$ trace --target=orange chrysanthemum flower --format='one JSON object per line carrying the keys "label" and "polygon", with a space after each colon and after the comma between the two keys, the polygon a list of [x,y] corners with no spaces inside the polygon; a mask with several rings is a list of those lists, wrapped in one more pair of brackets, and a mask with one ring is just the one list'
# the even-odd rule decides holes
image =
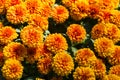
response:
{"label": "orange chrysanthemum flower", "polygon": [[56,74],[61,76],[65,76],[69,75],[74,68],[74,63],[72,57],[66,52],[59,52],[61,53],[57,53],[53,58],[53,61],[52,66],[53,70]]}
{"label": "orange chrysanthemum flower", "polygon": [[23,0],[6,0],[5,4],[5,8],[8,9],[9,9],[9,7],[23,3]]}
{"label": "orange chrysanthemum flower", "polygon": [[105,76],[102,80],[120,80],[120,77],[114,74],[109,74]]}
{"label": "orange chrysanthemum flower", "polygon": [[[42,17],[49,18],[51,14],[52,8],[48,5],[46,4],[48,3],[44,4],[45,3],[41,4],[42,7],[41,8],[39,12],[39,13]],[[47,1],[49,2],[51,0]]]}
{"label": "orange chrysanthemum flower", "polygon": [[76,1],[79,1],[77,0],[62,0],[62,4],[63,4],[67,7],[71,7],[72,5],[73,3],[74,5]]}
{"label": "orange chrysanthemum flower", "polygon": [[114,24],[110,23],[106,23],[105,25],[106,27],[105,31],[106,29],[105,37],[109,38],[109,39],[113,40],[114,43],[118,43],[116,42],[120,41],[120,31],[118,27]]}
{"label": "orange chrysanthemum flower", "polygon": [[94,26],[93,27],[91,31],[91,38],[93,39],[97,39],[104,36],[105,34],[105,26],[106,28],[105,23],[99,23]]}
{"label": "orange chrysanthemum flower", "polygon": [[66,40],[61,34],[57,33],[53,34],[51,34],[47,36],[45,41],[45,45],[47,48],[49,50],[55,54],[57,53],[68,49],[68,45]]}
{"label": "orange chrysanthemum flower", "polygon": [[27,22],[27,18],[28,14],[27,10],[24,4],[18,4],[20,5],[11,6],[7,11],[6,18],[7,16],[8,21],[12,23],[13,24],[18,24],[22,23]]}
{"label": "orange chrysanthemum flower", "polygon": [[104,38],[99,38],[95,40],[94,44],[94,48],[96,52],[97,52],[99,56],[103,57],[107,57],[111,55],[114,51],[115,49],[113,41],[107,38],[103,37]]}
{"label": "orange chrysanthemum flower", "polygon": [[120,64],[120,46],[117,46],[116,44],[115,48],[115,52],[113,53],[111,53],[113,54],[109,56],[108,59],[109,63],[112,65],[116,65]]}
{"label": "orange chrysanthemum flower", "polygon": [[109,22],[113,23],[113,24],[117,25],[118,28],[120,28],[120,12],[117,10],[110,10],[111,12],[111,14]]}
{"label": "orange chrysanthemum flower", "polygon": [[67,9],[63,6],[62,5],[58,5],[56,6],[52,9],[52,13],[51,14],[54,21],[56,21],[56,23],[61,23],[65,22],[68,18],[69,17],[69,13]]}
{"label": "orange chrysanthemum flower", "polygon": [[67,32],[66,32],[70,39],[73,43],[81,43],[85,40],[86,36],[86,31],[84,27],[78,24],[72,24],[67,28]]}
{"label": "orange chrysanthemum flower", "polygon": [[94,54],[94,53],[91,49],[87,48],[82,48],[84,49],[80,49],[74,54],[76,54],[75,59],[75,60],[78,64],[80,66],[90,66],[90,63],[95,61],[97,59]]}
{"label": "orange chrysanthemum flower", "polygon": [[36,14],[32,14],[29,19],[28,22],[28,24],[33,26],[34,27],[39,27],[44,31],[48,29],[48,20],[44,17],[40,16],[42,15]]}
{"label": "orange chrysanthemum flower", "polygon": [[70,6],[70,14],[73,19],[77,21],[82,19],[83,18],[84,18],[89,15],[88,14],[89,6],[88,8],[89,4],[87,0],[82,1],[84,0],[79,0],[74,3],[76,4],[72,4],[71,8]]}
{"label": "orange chrysanthemum flower", "polygon": [[4,12],[5,8],[5,4],[6,0],[0,0],[0,14]]}
{"label": "orange chrysanthemum flower", "polygon": [[5,46],[3,50],[4,58],[7,59],[11,58],[16,59],[20,61],[23,61],[26,56],[27,52],[27,51],[24,45],[20,43],[14,42],[9,43],[7,46]]}
{"label": "orange chrysanthemum flower", "polygon": [[92,69],[88,67],[78,67],[75,69],[75,73],[74,71],[73,76],[74,80],[96,80],[95,77],[95,75]]}
{"label": "orange chrysanthemum flower", "polygon": [[4,26],[6,27],[2,27],[0,30],[0,44],[7,44],[11,42],[15,39],[17,38],[18,34],[17,34],[15,29],[10,26]]}
{"label": "orange chrysanthemum flower", "polygon": [[37,64],[38,71],[42,74],[46,74],[45,75],[49,73],[51,70],[52,58],[50,56],[46,56],[46,57],[39,58]]}
{"label": "orange chrysanthemum flower", "polygon": [[30,25],[29,25],[25,27],[21,30],[20,37],[22,38],[20,39],[24,42],[22,43],[26,45],[29,47],[36,47],[38,43],[42,43],[43,41],[43,33],[41,29],[37,27],[37,28]]}
{"label": "orange chrysanthemum flower", "polygon": [[99,4],[101,5],[99,5],[101,9],[113,9],[117,8],[119,4],[119,0],[99,0]]}
{"label": "orange chrysanthemum flower", "polygon": [[48,5],[52,7],[55,3],[57,1],[55,0],[40,0],[41,2]]}
{"label": "orange chrysanthemum flower", "polygon": [[38,47],[30,47],[26,50],[28,51],[26,59],[28,62],[32,64],[36,61],[38,61],[39,58],[43,58],[47,56],[52,56],[50,51],[47,50],[46,46],[42,43],[41,43],[36,46]]}
{"label": "orange chrysanthemum flower", "polygon": [[105,78],[106,71],[106,67],[104,63],[100,60],[99,59],[91,63],[91,68],[92,68],[94,72],[96,77],[98,78],[96,79],[103,79],[104,76]]}
{"label": "orange chrysanthemum flower", "polygon": [[42,6],[41,7],[41,3],[40,0],[25,0],[26,7],[30,14],[36,13],[37,15],[39,13]]}
{"label": "orange chrysanthemum flower", "polygon": [[19,80],[22,76],[23,71],[23,67],[21,63],[17,60],[13,59],[9,59],[5,61],[5,63],[2,68],[2,74],[5,78],[7,80]]}
{"label": "orange chrysanthemum flower", "polygon": [[109,71],[109,74],[114,74],[119,76],[120,78],[120,65],[114,65],[116,66],[112,66]]}

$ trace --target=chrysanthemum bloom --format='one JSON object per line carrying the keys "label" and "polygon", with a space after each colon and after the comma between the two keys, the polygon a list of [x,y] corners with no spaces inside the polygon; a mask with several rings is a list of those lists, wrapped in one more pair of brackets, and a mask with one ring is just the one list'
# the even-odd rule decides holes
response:
{"label": "chrysanthemum bloom", "polygon": [[103,9],[113,9],[117,8],[119,4],[119,0],[99,0],[100,8]]}
{"label": "chrysanthemum bloom", "polygon": [[5,8],[8,9],[9,9],[9,7],[23,3],[23,0],[6,0],[5,4]]}
{"label": "chrysanthemum bloom", "polygon": [[46,56],[46,57],[39,58],[37,64],[38,71],[42,74],[46,75],[47,74],[51,71],[52,59],[50,56]]}
{"label": "chrysanthemum bloom", "polygon": [[116,44],[115,48],[115,52],[111,54],[108,58],[109,63],[112,65],[116,65],[120,64],[120,46],[117,46]]}
{"label": "chrysanthemum bloom", "polygon": [[105,23],[99,23],[94,26],[93,27],[91,31],[91,38],[93,39],[97,39],[104,36],[105,32],[105,26],[106,28]]}
{"label": "chrysanthemum bloom", "polygon": [[40,12],[41,6],[42,8],[40,0],[25,0],[26,7],[30,14],[36,13],[36,14]]}
{"label": "chrysanthemum bloom", "polygon": [[114,24],[110,23],[106,23],[105,25],[106,27],[105,31],[106,29],[105,36],[106,37],[110,39],[115,43],[118,43],[116,42],[120,41],[120,31],[118,27]]}
{"label": "chrysanthemum bloom", "polygon": [[41,43],[36,46],[38,47],[31,47],[27,48],[27,55],[26,59],[29,63],[33,64],[36,60],[37,62],[39,58],[43,58],[47,56],[51,56],[51,52],[47,50],[45,46],[43,46],[45,45]]}
{"label": "chrysanthemum bloom", "polygon": [[0,28],[2,28],[3,27],[3,23],[1,21],[0,23]]}
{"label": "chrysanthemum bloom", "polygon": [[76,4],[72,4],[71,8],[70,6],[70,15],[73,19],[77,21],[83,19],[81,18],[86,18],[84,17],[88,16],[88,14],[89,6],[88,8],[89,4],[87,0],[79,0],[74,3]]}
{"label": "chrysanthemum bloom", "polygon": [[120,77],[114,74],[109,74],[105,76],[102,80],[120,80]]}
{"label": "chrysanthemum bloom", "polygon": [[36,47],[38,43],[42,43],[43,41],[43,33],[41,29],[37,27],[37,28],[30,25],[29,25],[25,27],[21,30],[20,37],[22,38],[20,39],[24,42],[22,43],[26,45],[29,47]]}
{"label": "chrysanthemum bloom", "polygon": [[7,80],[18,80],[22,77],[23,71],[23,67],[21,63],[17,60],[13,59],[9,59],[5,61],[5,63],[2,68],[2,73],[3,77]]}
{"label": "chrysanthemum bloom", "polygon": [[6,46],[3,48],[3,52],[5,60],[6,59],[13,58],[19,60],[19,61],[23,61],[26,56],[27,52],[27,50],[23,44],[15,42],[12,42],[10,43]]}
{"label": "chrysanthemum bloom", "polygon": [[69,16],[69,12],[65,7],[61,5],[59,5],[55,6],[52,10],[51,15],[53,19],[56,23],[62,23],[67,20]]}
{"label": "chrysanthemum bloom", "polygon": [[41,6],[39,13],[41,16],[46,18],[47,20],[50,16],[51,17],[52,8],[48,5],[43,3],[42,5],[41,3],[42,8]]}
{"label": "chrysanthemum bloom", "polygon": [[90,66],[90,63],[95,61],[97,59],[94,54],[94,53],[91,49],[87,48],[82,48],[84,49],[79,49],[75,54],[75,60],[78,64],[80,66]]}
{"label": "chrysanthemum bloom", "polygon": [[79,1],[77,0],[62,0],[62,4],[66,6],[67,7],[71,7],[72,5],[73,3],[74,5],[76,1]]}
{"label": "chrysanthemum bloom", "polygon": [[103,79],[104,76],[105,78],[106,70],[106,66],[105,65],[101,60],[97,59],[96,61],[92,62],[90,67],[92,68],[94,72],[97,79]]}
{"label": "chrysanthemum bloom", "polygon": [[67,28],[67,32],[66,32],[69,37],[71,41],[71,42],[76,43],[81,43],[85,40],[86,36],[86,31],[84,27],[78,24],[72,24]]}
{"label": "chrysanthemum bloom", "polygon": [[119,76],[120,78],[120,65],[114,65],[116,66],[112,66],[109,71],[109,74],[114,74]]}
{"label": "chrysanthemum bloom", "polygon": [[18,4],[20,5],[11,6],[7,11],[6,17],[8,21],[12,23],[13,24],[18,24],[22,23],[27,22],[28,11],[27,10],[25,6],[25,4]]}
{"label": "chrysanthemum bloom", "polygon": [[68,53],[64,51],[64,52],[57,53],[53,58],[53,61],[52,66],[53,70],[57,75],[61,76],[65,76],[69,75],[74,68],[74,63],[72,58]]}
{"label": "chrysanthemum bloom", "polygon": [[28,24],[33,26],[34,27],[39,27],[44,31],[48,29],[48,20],[44,17],[40,16],[42,15],[36,14],[31,14],[30,18],[28,20]]}
{"label": "chrysanthemum bloom", "polygon": [[5,5],[4,7],[5,3],[6,0],[0,0],[0,14],[4,12],[5,9]]}
{"label": "chrysanthemum bloom", "polygon": [[73,76],[74,80],[96,80],[95,77],[94,71],[89,67],[78,67],[75,69],[75,73],[74,71]]}
{"label": "chrysanthemum bloom", "polygon": [[57,1],[55,0],[40,0],[41,2],[48,5],[52,7],[55,3]]}
{"label": "chrysanthemum bloom", "polygon": [[17,38],[18,34],[17,34],[15,29],[10,26],[4,26],[6,27],[2,27],[0,30],[0,44],[7,44],[11,42],[15,39]]}
{"label": "chrysanthemum bloom", "polygon": [[113,53],[115,49],[113,41],[107,38],[103,37],[101,38],[99,38],[95,40],[94,44],[94,48],[96,52],[97,52],[99,56],[104,58],[109,56]]}
{"label": "chrysanthemum bloom", "polygon": [[113,23],[113,24],[117,25],[118,28],[120,28],[120,12],[117,10],[111,10],[111,14],[109,22]]}
{"label": "chrysanthemum bloom", "polygon": [[55,34],[51,34],[47,36],[45,41],[45,45],[47,48],[49,50],[55,54],[57,53],[68,49],[68,45],[66,39],[59,33],[53,33]]}

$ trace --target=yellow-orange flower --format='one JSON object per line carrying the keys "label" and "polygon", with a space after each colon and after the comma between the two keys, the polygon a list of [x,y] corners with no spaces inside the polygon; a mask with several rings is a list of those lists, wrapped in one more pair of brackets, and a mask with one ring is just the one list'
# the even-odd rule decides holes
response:
{"label": "yellow-orange flower", "polygon": [[36,13],[36,14],[40,12],[41,6],[42,8],[40,0],[25,0],[26,7],[30,14]]}
{"label": "yellow-orange flower", "polygon": [[[47,2],[46,4],[41,4],[41,7],[39,13],[42,17],[49,18],[51,15],[52,8],[48,5],[47,6]],[[49,2],[49,1],[48,0],[48,2]]]}
{"label": "yellow-orange flower", "polygon": [[105,34],[105,26],[106,28],[105,23],[99,23],[94,26],[93,27],[91,31],[91,38],[93,39],[97,39],[104,36]]}
{"label": "yellow-orange flower", "polygon": [[7,11],[6,18],[7,16],[8,21],[12,23],[13,24],[18,24],[22,23],[27,22],[27,18],[28,14],[27,10],[25,6],[25,4],[18,4],[20,5],[11,6]]}
{"label": "yellow-orange flower", "polygon": [[92,69],[88,67],[78,67],[75,69],[75,73],[74,71],[73,76],[74,80],[96,80],[95,77],[95,75]]}
{"label": "yellow-orange flower", "polygon": [[77,0],[62,0],[62,4],[63,4],[67,7],[71,7],[72,5],[73,3],[74,5],[76,1],[79,1]]}
{"label": "yellow-orange flower", "polygon": [[109,21],[114,24],[117,25],[118,28],[120,28],[120,12],[117,10],[111,10],[111,14],[110,19]]}
{"label": "yellow-orange flower", "polygon": [[115,49],[113,41],[107,38],[103,37],[101,38],[99,38],[95,40],[94,44],[94,48],[96,52],[97,52],[99,56],[104,58],[109,56],[113,53]]}
{"label": "yellow-orange flower", "polygon": [[23,3],[23,0],[6,0],[5,3],[5,8],[8,9],[9,9],[9,7]]}
{"label": "yellow-orange flower", "polygon": [[46,79],[39,78],[34,79],[37,80],[44,80]]}
{"label": "yellow-orange flower", "polygon": [[90,66],[90,63],[95,61],[97,59],[94,54],[94,53],[91,49],[87,48],[82,48],[84,49],[80,49],[75,53],[76,57],[75,55],[75,61],[77,62],[79,66]]}
{"label": "yellow-orange flower", "polygon": [[112,65],[116,65],[120,64],[120,46],[117,46],[116,44],[115,48],[115,52],[111,54],[108,58],[109,63]]}
{"label": "yellow-orange flower", "polygon": [[7,0],[0,0],[0,14],[4,12],[5,8],[4,9],[4,5],[6,1]]}
{"label": "yellow-orange flower", "polygon": [[99,4],[101,5],[99,5],[101,9],[113,9],[117,8],[119,4],[119,0],[99,0]]}
{"label": "yellow-orange flower", "polygon": [[40,16],[42,15],[36,14],[32,14],[29,19],[28,22],[28,24],[33,26],[34,27],[39,27],[44,31],[48,29],[48,20],[44,17]]}
{"label": "yellow-orange flower", "polygon": [[73,43],[81,43],[85,40],[86,36],[86,31],[84,27],[78,24],[72,24],[67,28],[67,32],[66,32],[70,39]]}
{"label": "yellow-orange flower", "polygon": [[59,5],[55,6],[52,10],[52,13],[51,14],[54,21],[56,21],[56,23],[62,23],[67,20],[69,16],[69,12],[68,11],[65,7],[61,5]]}
{"label": "yellow-orange flower", "polygon": [[17,34],[15,29],[10,26],[4,26],[6,27],[2,27],[0,30],[0,44],[7,44],[11,42],[15,39],[17,38],[18,34]]}
{"label": "yellow-orange flower", "polygon": [[114,74],[120,77],[120,65],[114,65],[116,66],[112,66],[109,71],[109,74]]}
{"label": "yellow-orange flower", "polygon": [[118,43],[116,42],[120,41],[120,31],[118,27],[114,24],[110,23],[106,23],[105,25],[106,27],[105,31],[106,29],[105,36],[106,37],[110,39],[113,40],[114,43]]}
{"label": "yellow-orange flower", "polygon": [[105,76],[102,80],[120,80],[120,77],[114,74],[109,74]]}
{"label": "yellow-orange flower", "polygon": [[106,71],[106,66],[105,65],[101,60],[97,59],[97,60],[91,63],[91,67],[93,70],[97,79],[103,79],[105,77]]}
{"label": "yellow-orange flower", "polygon": [[57,75],[61,76],[65,76],[69,75],[74,68],[74,63],[72,58],[68,53],[64,51],[64,52],[57,53],[53,58],[53,61],[52,66],[53,70]]}
{"label": "yellow-orange flower", "polygon": [[26,45],[29,47],[36,47],[38,43],[42,43],[43,41],[43,33],[41,29],[37,27],[37,28],[30,25],[29,25],[25,27],[21,30],[20,37],[22,38],[20,39],[24,42],[22,43]]}
{"label": "yellow-orange flower", "polygon": [[50,56],[46,56],[46,57],[39,58],[37,64],[38,71],[42,74],[46,74],[45,75],[49,73],[51,70],[52,58]]}
{"label": "yellow-orange flower", "polygon": [[20,43],[14,42],[9,43],[7,46],[6,45],[3,49],[4,58],[7,59],[11,58],[16,59],[20,61],[23,61],[26,56],[27,52],[27,51],[24,45]]}
{"label": "yellow-orange flower", "polygon": [[53,33],[55,34],[51,34],[47,36],[45,41],[45,45],[47,48],[49,50],[55,54],[57,53],[68,49],[68,45],[66,39],[59,33]]}
{"label": "yellow-orange flower", "polygon": [[57,1],[55,0],[40,0],[41,2],[48,5],[52,7],[55,3]]}
{"label": "yellow-orange flower", "polygon": [[5,63],[2,68],[2,74],[5,78],[7,80],[18,80],[22,77],[23,71],[23,67],[21,63],[17,60],[13,59],[9,59],[5,61]]}
{"label": "yellow-orange flower", "polygon": [[89,4],[87,0],[79,0],[74,3],[76,4],[72,4],[71,8],[70,6],[70,14],[73,19],[77,21],[83,19],[81,18],[86,18],[84,17],[88,16],[88,14],[89,6],[88,8]]}
{"label": "yellow-orange flower", "polygon": [[27,53],[28,51],[26,59],[29,63],[33,64],[36,60],[37,62],[39,58],[43,58],[47,56],[51,56],[51,52],[47,50],[43,43],[41,43],[36,46],[38,47],[31,47],[27,48]]}

